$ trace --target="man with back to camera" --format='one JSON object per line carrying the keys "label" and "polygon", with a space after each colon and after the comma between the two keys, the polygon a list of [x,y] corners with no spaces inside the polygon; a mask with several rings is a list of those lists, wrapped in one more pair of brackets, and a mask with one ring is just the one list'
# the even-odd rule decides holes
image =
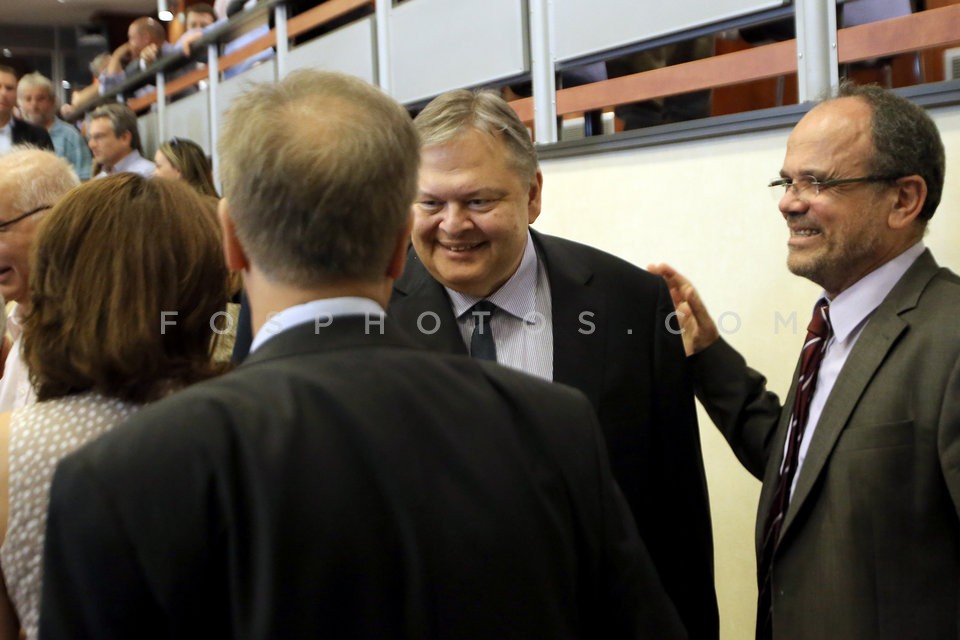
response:
{"label": "man with back to camera", "polygon": [[[686,638],[609,470],[603,441],[589,402],[577,391],[465,357],[430,353],[414,345],[383,312],[406,255],[419,155],[417,134],[405,110],[385,94],[349,75],[300,70],[275,83],[259,85],[235,101],[225,119],[220,147],[225,195],[220,211],[228,265],[243,273],[257,331],[250,357],[232,373],[171,395],[60,464],[53,483],[45,555],[40,638],[458,638]],[[278,129],[270,124],[294,118],[301,126]]]}
{"label": "man with back to camera", "polygon": [[29,285],[31,269],[30,257],[39,226],[46,212],[50,210],[64,194],[80,183],[70,164],[50,151],[20,145],[0,157],[0,293],[6,301],[15,303],[8,312],[6,325],[8,337],[4,336],[5,357],[0,385],[0,413],[17,409],[35,401],[35,394],[30,383],[28,370],[21,357],[22,318],[29,312]]}
{"label": "man with back to camera", "polygon": [[136,114],[126,105],[118,103],[111,103],[99,106],[91,113],[87,128],[88,143],[95,162],[100,171],[96,174],[97,178],[118,172],[132,172],[150,178],[155,171],[155,164],[141,155],[142,150]]}
{"label": "man with back to camera", "polygon": [[624,493],[666,589],[677,608],[691,638],[717,638],[719,625],[713,578],[712,532],[692,387],[686,371],[681,340],[667,329],[673,305],[665,283],[628,263],[590,247],[529,230],[540,213],[542,177],[529,133],[509,105],[494,93],[461,90],[444,94],[430,103],[415,120],[423,145],[418,197],[414,206],[413,244],[403,276],[396,282],[389,311],[411,336],[434,350],[489,358],[516,369],[578,388],[592,401],[604,431],[613,473]]}
{"label": "man with back to camera", "polygon": [[784,403],[765,388],[765,379],[723,340],[693,286],[666,264],[656,269],[666,277],[683,318],[684,339],[696,379],[697,394],[745,467],[763,482],[757,517],[758,599],[757,638],[885,640],[956,637],[960,618],[960,351],[960,278],[937,264],[921,240],[941,198],[944,176],[944,148],[935,124],[922,108],[882,88],[843,84],[836,96],[810,109],[790,134],[780,178],[771,182],[789,230],[787,264],[790,271],[821,286],[795,379]]}
{"label": "man with back to camera", "polygon": [[16,145],[29,144],[39,148],[54,150],[53,144],[46,130],[14,117],[14,111],[17,105],[17,93],[18,77],[16,71],[11,67],[4,65],[0,65],[0,155],[8,152]]}
{"label": "man with back to camera", "polygon": [[21,111],[25,119],[33,125],[44,128],[50,136],[56,154],[70,162],[80,179],[85,180],[90,178],[91,166],[91,154],[86,142],[77,128],[56,117],[56,98],[51,81],[40,73],[30,73],[22,77],[18,83],[17,92]]}

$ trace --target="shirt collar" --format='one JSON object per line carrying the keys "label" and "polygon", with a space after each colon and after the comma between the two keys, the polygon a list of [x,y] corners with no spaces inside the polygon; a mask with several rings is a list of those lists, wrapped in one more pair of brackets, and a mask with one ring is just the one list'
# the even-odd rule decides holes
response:
{"label": "shirt collar", "polygon": [[[836,340],[842,342],[874,312],[913,263],[925,250],[923,242],[919,241],[901,254],[868,274],[838,295],[830,303],[829,313],[831,326]],[[821,298],[827,295],[822,293]]]}
{"label": "shirt collar", "polygon": [[134,165],[137,160],[142,156],[136,149],[132,149],[128,154],[121,159],[110,169],[110,173],[116,173],[123,172]]}
{"label": "shirt collar", "polygon": [[383,317],[385,313],[382,307],[372,299],[359,297],[337,297],[332,298],[316,300],[287,308],[271,316],[258,331],[251,344],[250,353],[254,351],[270,338],[286,330],[298,325],[349,315],[365,315],[369,317]]}
{"label": "shirt collar", "polygon": [[[485,298],[517,318],[523,320],[533,317],[535,310],[535,297],[533,293],[536,289],[538,259],[531,235],[528,229],[527,240],[522,258],[519,266],[512,276],[497,290]],[[470,310],[472,306],[482,298],[464,294],[447,287],[445,287],[452,303],[455,317],[459,318]]]}

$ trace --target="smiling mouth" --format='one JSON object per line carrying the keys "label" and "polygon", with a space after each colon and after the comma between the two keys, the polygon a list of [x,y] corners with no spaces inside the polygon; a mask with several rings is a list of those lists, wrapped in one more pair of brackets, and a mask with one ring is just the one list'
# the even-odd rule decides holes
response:
{"label": "smiling mouth", "polygon": [[790,232],[791,237],[809,237],[817,235],[820,235],[820,231],[812,229],[791,229]]}
{"label": "smiling mouth", "polygon": [[481,241],[482,242],[468,243],[459,243],[455,244],[439,243],[441,247],[449,251],[456,252],[463,252],[473,250],[485,243]]}

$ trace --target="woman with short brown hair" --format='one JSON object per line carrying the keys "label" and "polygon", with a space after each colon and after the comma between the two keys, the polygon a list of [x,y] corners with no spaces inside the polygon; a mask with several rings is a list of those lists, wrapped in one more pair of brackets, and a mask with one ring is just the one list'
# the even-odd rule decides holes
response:
{"label": "woman with short brown hair", "polygon": [[24,323],[23,350],[39,402],[0,417],[0,566],[7,592],[0,599],[0,637],[15,637],[21,627],[28,638],[36,638],[41,579],[41,560],[49,486],[58,459],[119,423],[143,405],[184,386],[215,375],[218,370],[211,360],[211,318],[223,309],[226,298],[227,271],[221,253],[218,231],[210,216],[201,214],[203,203],[190,187],[173,181],[151,180],[127,172],[87,183],[68,193],[43,221],[35,247],[30,292],[31,310]]}

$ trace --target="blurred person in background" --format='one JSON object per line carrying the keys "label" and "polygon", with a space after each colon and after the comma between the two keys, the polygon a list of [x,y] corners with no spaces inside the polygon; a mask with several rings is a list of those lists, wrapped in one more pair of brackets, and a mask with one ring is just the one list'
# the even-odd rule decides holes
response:
{"label": "blurred person in background", "polygon": [[78,130],[73,126],[56,117],[56,98],[52,82],[41,73],[28,73],[20,79],[17,90],[20,108],[25,120],[36,126],[44,128],[51,138],[56,154],[70,162],[80,179],[85,180],[90,178],[92,157],[85,140]]}
{"label": "blurred person in background", "polygon": [[[106,68],[99,76],[100,94],[103,95],[123,83],[128,77],[145,69],[152,60],[156,59],[158,50],[161,57],[176,52],[174,45],[167,41],[166,28],[157,20],[147,15],[136,19],[128,26],[128,41],[116,48],[112,54]],[[141,88],[136,94],[141,94],[153,90],[152,86]]]}
{"label": "blurred person in background", "polygon": [[136,114],[126,105],[119,103],[110,103],[98,107],[92,112],[88,125],[88,142],[95,164],[95,178],[118,172],[130,172],[137,173],[144,177],[151,177],[156,169],[154,163],[142,157],[142,149]]}
{"label": "blurred person in background", "polygon": [[[160,145],[155,154],[155,177],[165,179],[182,180],[193,187],[204,200],[204,211],[215,221],[219,197],[214,184],[210,159],[199,145],[187,138],[174,137]],[[228,317],[223,318],[218,324],[217,346],[214,355],[215,360],[219,362],[227,362],[231,360],[239,322],[241,279],[237,273],[231,275],[228,296],[231,301],[227,303],[225,311]]]}
{"label": "blurred person in background", "polygon": [[96,98],[99,94],[99,76],[106,68],[110,60],[111,55],[107,52],[102,52],[93,58],[88,67],[90,71],[92,78],[91,84],[79,89],[73,91],[70,99],[70,103],[61,105],[60,112],[61,117],[68,118],[72,115],[78,106]]}
{"label": "blurred person in background", "polygon": [[219,199],[213,180],[212,167],[210,160],[202,148],[196,143],[191,140],[180,137],[174,137],[161,144],[155,153],[154,161],[156,166],[154,176],[169,179],[182,179],[192,186],[199,194]]}
{"label": "blurred person in background", "polygon": [[44,128],[35,126],[16,117],[18,76],[14,68],[4,65],[0,65],[0,155],[9,151],[16,145],[29,144],[41,148],[53,150],[53,144],[48,133]]}

